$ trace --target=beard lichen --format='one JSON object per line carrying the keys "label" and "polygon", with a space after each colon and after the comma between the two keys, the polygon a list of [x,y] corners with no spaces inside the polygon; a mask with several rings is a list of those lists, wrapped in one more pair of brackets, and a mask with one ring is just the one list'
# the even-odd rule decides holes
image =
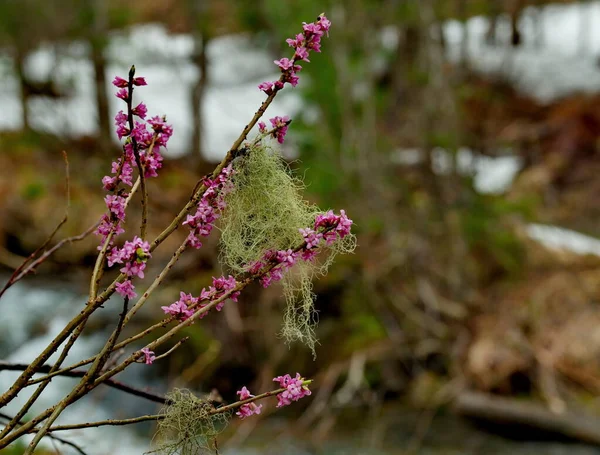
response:
{"label": "beard lichen", "polygon": [[155,438],[157,442],[157,449],[151,452],[167,455],[181,455],[212,454],[215,450],[215,438],[227,424],[230,416],[228,412],[212,414],[214,408],[208,401],[200,399],[187,389],[175,389],[167,395],[168,403],[160,412],[165,417],[159,421]]}
{"label": "beard lichen", "polygon": [[[267,251],[294,249],[304,241],[299,229],[313,226],[317,214],[323,212],[303,199],[302,194],[304,186],[301,180],[293,176],[289,167],[277,150],[260,142],[234,161],[235,174],[232,179],[234,188],[226,197],[227,208],[221,220],[221,261],[235,274],[239,275],[247,271],[250,265],[261,259]],[[353,251],[356,237],[350,235],[322,249],[329,250],[321,252],[321,258],[310,262],[298,261],[295,266],[284,274],[282,281],[286,303],[281,334],[287,342],[302,341],[315,353],[315,329],[317,315],[314,305],[315,296],[312,290],[313,278],[325,274],[337,253]]]}

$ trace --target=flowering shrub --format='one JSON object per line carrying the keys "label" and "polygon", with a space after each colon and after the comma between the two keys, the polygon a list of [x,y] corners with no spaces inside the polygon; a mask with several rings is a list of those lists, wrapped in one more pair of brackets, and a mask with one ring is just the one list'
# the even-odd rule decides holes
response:
{"label": "flowering shrub", "polygon": [[[165,229],[153,240],[147,240],[147,179],[158,177],[163,161],[160,149],[166,146],[174,130],[165,117],[155,116],[146,120],[149,111],[143,102],[133,106],[133,90],[147,85],[145,78],[136,76],[132,66],[127,79],[115,76],[116,96],[127,105],[115,115],[115,132],[122,144],[122,153],[113,161],[110,173],[102,179],[107,210],[94,231],[100,238],[99,251],[90,284],[89,298],[83,309],[23,372],[10,389],[0,396],[0,408],[12,401],[23,388],[40,384],[34,394],[0,433],[0,449],[26,434],[36,433],[25,453],[30,455],[43,437],[59,430],[80,427],[76,425],[56,425],[55,421],[66,408],[100,385],[114,384],[112,378],[133,363],[151,365],[165,357],[186,340],[180,340],[171,350],[157,355],[162,345],[184,328],[207,316],[211,309],[221,310],[228,299],[237,302],[243,289],[254,280],[266,287],[282,279],[287,303],[283,333],[289,340],[302,339],[314,350],[312,278],[326,271],[336,253],[352,251],[355,239],[350,231],[352,223],[343,210],[322,212],[302,199],[297,181],[291,176],[278,151],[269,142],[283,143],[290,124],[288,116],[270,118],[271,130],[260,119],[276,95],[287,84],[298,85],[301,60],[309,62],[310,51],[321,52],[321,38],[328,33],[331,22],[322,13],[314,23],[303,23],[303,32],[286,41],[295,50],[291,59],[285,57],[275,61],[282,74],[277,81],[260,83],[259,88],[268,96],[214,172],[199,182],[190,199]],[[239,401],[219,407],[186,391],[176,391],[164,398],[128,386],[130,393],[165,404],[162,413],[141,419],[159,421],[160,449],[167,453],[196,453],[210,446],[226,417],[234,410],[241,419],[260,414],[264,406],[256,402],[276,395],[278,409],[311,394],[308,381],[297,373],[293,379],[289,374],[272,379],[281,387],[255,396],[245,386],[237,392]],[[200,239],[211,234],[218,221],[222,230],[221,243],[224,263],[232,273],[216,278],[196,296],[182,290],[172,304],[161,306],[164,318],[141,332],[120,341],[122,330],[147,301],[185,251],[203,247]],[[66,367],[62,364],[93,313],[105,304],[114,292],[122,298],[123,304],[118,323],[105,345],[95,356]],[[80,381],[65,398],[25,423],[21,420],[53,376],[82,371]],[[160,273],[138,298],[136,290],[155,249],[180,227],[187,230],[187,236]],[[141,192],[141,221],[138,233],[125,233],[124,223],[133,195]],[[124,359],[116,355],[136,341],[150,335],[156,336],[143,348],[131,351]],[[56,350],[61,353],[46,375],[32,380]],[[108,269],[119,270],[112,282],[102,290],[101,278]],[[258,124],[259,135],[249,141],[249,131]],[[85,427],[116,423],[107,421],[86,423]],[[140,419],[124,419],[118,424],[137,423]],[[166,333],[156,335],[165,326]]]}

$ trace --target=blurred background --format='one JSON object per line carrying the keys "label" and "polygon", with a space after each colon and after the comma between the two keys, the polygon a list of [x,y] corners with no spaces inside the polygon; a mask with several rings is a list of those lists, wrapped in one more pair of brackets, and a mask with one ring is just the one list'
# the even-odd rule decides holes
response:
{"label": "blurred background", "polygon": [[[63,150],[67,151],[71,169],[71,208],[60,236],[78,235],[99,219],[104,210],[101,180],[119,149],[112,118],[120,106],[110,82],[115,75],[125,76],[132,63],[149,84],[136,92],[153,116],[166,114],[175,131],[160,178],[150,182],[150,235],[159,233],[189,196],[196,181],[218,163],[265,96],[255,86],[278,75],[272,60],[292,54],[284,42],[324,10],[333,23],[329,39],[304,67],[298,87],[284,90],[266,114],[293,117],[284,152],[306,184],[306,198],[325,208],[345,208],[354,223],[359,245],[354,255],[339,258],[328,275],[315,284],[319,314],[317,359],[303,345],[286,346],[278,336],[282,315],[281,289],[252,287],[239,300],[186,331],[191,340],[152,368],[139,365],[128,369],[119,380],[161,392],[184,386],[201,395],[216,388],[229,403],[243,384],[256,393],[272,388],[271,377],[297,371],[315,380],[313,397],[274,414],[274,403],[265,403],[266,412],[243,422],[233,420],[219,440],[223,454],[600,454],[600,213],[600,1],[487,0],[207,1],[191,0],[0,0],[0,282],[48,237],[66,210]],[[82,306],[96,252],[96,237],[60,249],[37,273],[10,289],[0,303],[0,357],[13,362],[29,362]],[[200,251],[187,253],[172,270],[169,280],[128,330],[142,329],[161,315],[160,306],[175,302],[180,289],[197,294],[220,270],[216,235]],[[152,414],[156,406],[103,388],[64,413],[63,423]],[[104,428],[69,434],[92,454],[138,454],[150,449],[152,425],[132,428]],[[110,301],[91,323],[69,360],[87,357],[103,344],[116,319]],[[182,230],[155,251],[147,276],[155,276],[185,235]],[[38,411],[60,399],[75,383],[59,377],[42,397]],[[0,371],[0,388],[9,387],[16,374]],[[70,453],[67,448],[48,446],[38,453]],[[20,454],[23,447],[18,443],[1,454]],[[26,396],[4,411],[13,413]]]}

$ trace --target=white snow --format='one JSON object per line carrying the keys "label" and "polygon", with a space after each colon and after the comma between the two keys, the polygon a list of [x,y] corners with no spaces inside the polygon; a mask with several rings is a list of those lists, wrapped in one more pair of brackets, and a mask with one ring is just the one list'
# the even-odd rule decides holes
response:
{"label": "white snow", "polygon": [[[491,157],[475,153],[470,148],[460,147],[456,154],[456,169],[462,175],[473,175],[475,190],[481,193],[501,194],[509,188],[522,166],[522,160],[518,156],[506,155]],[[441,175],[451,172],[453,165],[453,158],[450,152],[437,146],[432,152],[432,166],[435,173]],[[407,165],[416,165],[422,161],[422,151],[417,148],[396,150],[392,155],[392,161],[398,164]]]}
{"label": "white snow", "polygon": [[[7,291],[2,298],[3,315],[0,321],[0,330],[3,335],[0,351],[0,358],[5,361],[19,363],[26,363],[34,359],[64,327],[68,321],[67,316],[72,316],[87,299],[64,290],[47,287],[34,287],[24,282],[19,282]],[[149,449],[150,438],[138,438],[130,429],[115,427],[103,427],[76,431],[61,432],[60,436],[83,447],[87,453],[95,455],[106,455],[116,453],[127,455],[138,455]],[[117,399],[132,400],[120,392],[111,390],[108,396],[105,388],[69,407],[58,420],[58,424],[79,423],[121,417],[119,408],[114,406],[115,398],[108,398],[119,394]],[[38,413],[53,405],[69,393],[76,383],[74,378],[54,378],[31,409],[30,414]],[[65,361],[67,365],[95,354],[105,342],[108,335],[98,333],[92,336],[82,336],[74,345]],[[2,410],[7,414],[14,415],[37,388],[33,386],[25,389]],[[0,371],[0,390],[7,390],[18,376],[19,372]],[[62,453],[70,455],[76,452],[71,448],[58,443]],[[49,365],[55,360],[57,352],[48,361]],[[43,441],[43,445],[49,446],[49,441]],[[1,277],[0,282],[4,283],[6,277]],[[40,332],[35,334],[36,326]]]}
{"label": "white snow", "polygon": [[[558,5],[549,5],[538,8],[527,8],[521,18],[520,25],[523,41],[522,46],[514,47],[510,45],[510,29],[508,17],[504,16],[499,18],[497,31],[498,45],[487,45],[484,37],[489,27],[489,19],[481,16],[469,19],[466,24],[467,36],[468,60],[472,68],[483,73],[499,74],[505,77],[521,90],[543,102],[547,102],[575,93],[595,93],[600,91],[600,67],[597,62],[600,55],[600,1]],[[459,61],[461,53],[461,44],[465,28],[459,21],[451,20],[445,24],[444,30],[448,45],[448,56],[451,61]]]}
{"label": "white snow", "polygon": [[[137,75],[145,77],[149,85],[136,90],[137,101],[145,101],[150,115],[167,115],[168,122],[173,124],[175,133],[169,144],[169,156],[177,156],[188,152],[192,133],[190,100],[192,87],[199,75],[197,69],[189,60],[194,47],[190,35],[169,35],[162,25],[151,24],[133,27],[130,32],[112,35],[108,49],[107,82],[106,90],[110,94],[116,92],[110,82],[116,74],[125,77],[131,64],[136,64]],[[259,107],[266,96],[256,88],[261,81],[278,79],[279,74],[271,56],[266,52],[253,47],[247,36],[239,35],[219,38],[210,42],[207,49],[209,60],[209,84],[202,108],[204,116],[202,151],[210,160],[220,160]],[[59,52],[49,46],[42,46],[28,56],[26,63],[26,72],[31,78],[44,80],[51,73],[60,86],[64,86],[72,96],[61,100],[34,98],[29,102],[32,128],[62,136],[76,137],[97,131],[93,70],[86,43],[74,42],[60,47]],[[0,117],[0,130],[11,130],[21,128],[21,107],[12,59],[5,57],[0,59],[0,72],[3,82],[0,86],[0,103],[3,107]],[[288,88],[277,97],[268,110],[268,116],[293,115],[300,110],[300,97]],[[110,112],[115,113],[124,107],[124,102],[110,95]]]}
{"label": "white snow", "polygon": [[548,248],[567,251],[583,255],[590,254],[600,256],[600,240],[591,236],[585,235],[573,230],[562,228],[556,226],[539,224],[532,223],[528,225],[527,230],[528,235],[533,239],[538,241]]}

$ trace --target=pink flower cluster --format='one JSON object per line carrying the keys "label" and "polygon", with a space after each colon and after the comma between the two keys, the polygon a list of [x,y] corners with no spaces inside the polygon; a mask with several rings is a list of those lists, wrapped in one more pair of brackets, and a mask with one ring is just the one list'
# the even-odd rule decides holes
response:
{"label": "pink flower cluster", "polygon": [[[273,138],[277,139],[278,143],[283,143],[291,119],[287,116],[281,117],[277,116],[270,119],[269,120],[274,130],[271,134]],[[267,128],[265,122],[259,122],[258,125],[260,133],[265,134],[267,133]]]}
{"label": "pink flower cluster", "polygon": [[[307,384],[311,381],[307,381],[297,373],[294,379],[288,374],[273,378],[273,382],[278,382],[281,388],[287,389],[277,395],[278,401],[277,408],[289,405],[293,402],[297,401],[306,396],[312,395]],[[260,414],[262,409],[262,405],[257,405],[252,402],[241,405],[237,414],[242,420],[255,414]],[[254,397],[244,385],[241,390],[237,391],[240,401],[246,400]]]}
{"label": "pink flower cluster", "polygon": [[[116,132],[119,138],[128,137],[123,147],[123,155],[112,163],[111,174],[103,177],[102,181],[104,188],[108,191],[115,192],[120,183],[131,187],[133,183],[133,170],[136,166],[135,151],[139,153],[140,161],[144,170],[144,176],[148,178],[157,176],[157,172],[162,166],[163,158],[159,150],[161,146],[166,147],[167,143],[173,132],[172,126],[166,124],[165,118],[154,117],[145,122],[134,121],[133,116],[138,117],[143,120],[147,114],[147,109],[144,103],[140,103],[135,107],[131,107],[130,100],[132,96],[129,89],[129,84],[127,80],[117,76],[112,82],[119,90],[116,96],[126,102],[129,115],[120,110],[115,117]],[[121,189],[117,194],[107,195],[105,200],[109,213],[104,215],[95,234],[102,236],[102,245],[110,233],[114,231],[115,236],[124,232],[122,225],[125,218],[125,203],[128,193]],[[147,85],[144,77],[132,77],[131,92],[134,86],[142,86]],[[151,141],[154,141],[154,147],[150,150]]]}
{"label": "pink flower cluster", "polygon": [[209,235],[214,227],[214,223],[218,219],[219,215],[218,211],[222,211],[226,205],[224,196],[233,190],[233,185],[229,178],[234,173],[231,164],[223,169],[219,175],[213,180],[207,178],[203,181],[207,188],[202,197],[197,207],[195,214],[187,216],[183,224],[188,226],[191,230],[188,236],[188,244],[197,249],[203,247],[198,237],[205,237]]}
{"label": "pink flower cluster", "polygon": [[303,68],[295,62],[302,60],[309,62],[309,51],[320,52],[321,39],[324,34],[328,33],[331,23],[322,13],[313,24],[303,23],[303,32],[296,35],[294,39],[291,38],[286,40],[289,46],[295,49],[295,51],[292,59],[284,58],[273,62],[280,68],[283,75],[282,79],[274,82],[263,82],[257,87],[268,95],[272,95],[283,88],[285,81],[295,87],[297,85],[299,78],[296,74]]}
{"label": "pink flower cluster", "polygon": [[277,408],[290,405],[292,401],[297,401],[303,397],[311,395],[311,391],[309,390],[308,386],[304,384],[305,379],[301,377],[299,373],[297,373],[295,378],[293,378],[288,374],[274,378],[273,381],[279,383],[280,387],[286,388],[286,390],[277,395],[278,401]]}
{"label": "pink flower cluster", "polygon": [[[165,314],[169,314],[176,317],[179,321],[184,321],[191,317],[195,311],[205,307],[211,300],[217,299],[237,286],[238,284],[234,277],[230,275],[228,278],[223,276],[218,278],[213,277],[213,285],[207,289],[203,288],[198,298],[180,291],[180,299],[168,306],[162,306],[161,308]],[[236,302],[241,292],[237,291],[231,294],[229,298]],[[217,311],[221,311],[224,305],[225,299],[215,306]],[[209,312],[205,312],[200,315],[200,319],[206,316]]]}
{"label": "pink flower cluster", "polygon": [[135,288],[131,281],[132,277],[137,276],[144,279],[144,273],[147,259],[151,256],[149,243],[136,236],[132,241],[126,241],[122,248],[113,247],[107,255],[108,266],[111,267],[116,263],[125,265],[119,270],[123,273],[127,275],[128,279],[121,283],[116,283],[116,290],[122,297],[134,298],[138,295],[134,291]]}
{"label": "pink flower cluster", "polygon": [[[245,404],[240,407],[238,412],[236,413],[242,420],[247,417],[257,414],[257,415],[261,413],[262,405],[258,405],[254,402],[250,402]],[[250,398],[254,397],[248,390],[244,385],[241,390],[236,392],[239,397],[240,401]]]}
{"label": "pink flower cluster", "polygon": [[294,266],[296,262],[299,258],[305,261],[311,261],[318,253],[317,249],[320,245],[323,239],[326,245],[330,245],[335,242],[338,238],[343,238],[350,234],[351,227],[353,222],[347,216],[344,210],[340,210],[340,215],[335,215],[331,210],[323,214],[317,215],[313,228],[303,228],[299,230],[303,237],[306,244],[300,251],[286,250],[274,251],[270,250],[266,252],[261,260],[255,262],[248,268],[248,272],[254,275],[259,274],[264,267],[271,263],[277,263],[274,267],[263,275],[259,279],[262,286],[266,288],[273,282],[281,280],[285,271]]}
{"label": "pink flower cluster", "polygon": [[162,306],[161,308],[165,314],[169,314],[176,317],[178,320],[185,321],[195,313],[190,307],[197,304],[199,300],[198,298],[194,298],[191,294],[187,294],[182,291],[180,293],[180,299],[175,302],[169,306]]}
{"label": "pink flower cluster", "polygon": [[[340,215],[335,215],[332,210],[317,216],[314,225],[314,229],[308,228],[300,229],[300,232],[303,236],[306,243],[306,250],[310,250],[318,247],[323,239],[327,245],[331,245],[339,238],[343,238],[350,234],[352,224],[352,220],[348,218],[344,210],[340,210]],[[324,233],[318,232],[318,228],[323,228]]]}
{"label": "pink flower cluster", "polygon": [[275,262],[277,265],[263,275],[259,280],[262,286],[266,288],[274,282],[280,281],[283,277],[284,272],[294,266],[299,256],[299,253],[289,249],[287,250],[274,251],[270,250],[265,253],[262,259],[256,262],[249,268],[249,272],[253,274],[258,274],[269,262]]}
{"label": "pink flower cluster", "polygon": [[144,348],[140,350],[144,355],[144,362],[147,366],[148,365],[152,364],[156,358],[153,351],[149,350],[149,348]]}

